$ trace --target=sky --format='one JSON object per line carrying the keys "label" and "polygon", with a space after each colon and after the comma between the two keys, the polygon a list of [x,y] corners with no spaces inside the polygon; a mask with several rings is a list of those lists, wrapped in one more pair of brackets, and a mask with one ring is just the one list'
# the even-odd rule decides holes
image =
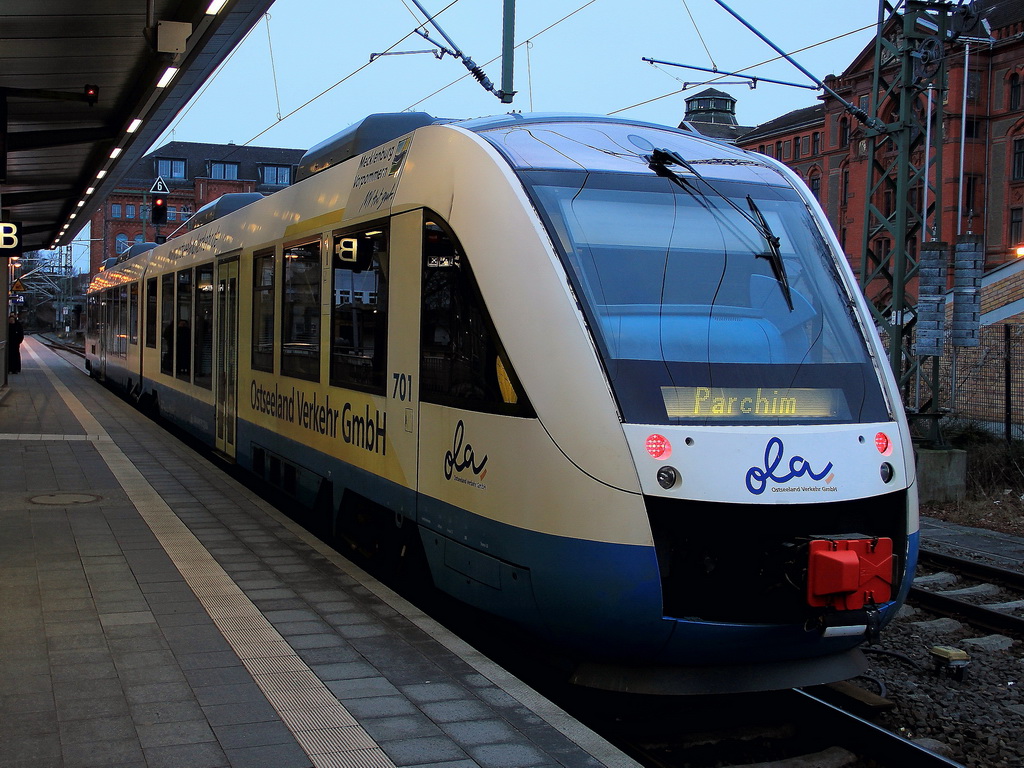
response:
{"label": "sky", "polygon": [[[738,123],[753,126],[815,103],[819,91],[761,82],[754,90],[741,80],[678,67],[654,66],[641,60],[647,58],[810,85],[810,81],[714,0],[516,0],[514,102],[508,106],[478,85],[459,60],[426,52],[382,56],[370,62],[371,54],[437,50],[415,32],[426,20],[411,0],[278,0],[149,150],[174,140],[309,149],[371,113],[414,110],[445,118],[468,118],[517,111],[617,114],[625,118],[676,126],[684,116],[686,98],[712,86],[736,97]],[[724,0],[725,4],[819,79],[842,72],[873,39],[878,10],[877,0],[846,0],[824,4],[818,0]],[[482,68],[498,89],[501,85],[502,0],[419,0],[458,48]],[[88,228],[76,238],[75,268],[88,270]],[[429,37],[445,45],[443,37],[431,26]]]}
{"label": "sky", "polygon": [[[817,91],[760,82],[754,90],[735,79],[695,70],[647,64],[643,57],[806,84],[812,83],[713,0],[517,0],[515,27],[515,99],[509,106],[481,87],[455,58],[422,53],[383,56],[370,63],[371,53],[430,50],[434,45],[413,32],[425,19],[411,0],[279,0],[154,146],[174,140],[299,148],[314,146],[370,113],[418,110],[440,117],[465,118],[515,111],[606,113],[674,126],[683,118],[686,98],[711,85],[736,97],[738,123],[753,126],[815,102]],[[852,0],[826,4],[816,0],[726,0],[728,6],[789,54],[819,79],[842,71],[872,39],[878,11],[877,0]],[[500,87],[503,0],[419,0],[435,18],[449,38]],[[430,27],[430,38],[443,43],[442,36]]]}

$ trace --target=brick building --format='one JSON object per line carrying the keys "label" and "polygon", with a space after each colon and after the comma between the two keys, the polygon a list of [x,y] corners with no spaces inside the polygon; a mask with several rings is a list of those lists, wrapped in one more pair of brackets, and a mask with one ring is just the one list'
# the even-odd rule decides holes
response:
{"label": "brick building", "polygon": [[[91,219],[90,273],[95,273],[105,258],[118,255],[134,243],[152,241],[158,234],[170,237],[201,207],[226,193],[241,192],[271,193],[292,184],[295,170],[305,150],[184,142],[170,142],[148,154],[135,164]],[[149,209],[151,195],[149,191],[159,176],[169,187],[167,222],[158,229],[151,223]]]}
{"label": "brick building", "polygon": [[[934,96],[943,99],[942,198],[939,228],[943,241],[954,242],[959,234],[979,234],[983,237],[986,273],[1016,259],[1016,249],[1024,244],[1024,0],[981,0],[977,8],[991,30],[991,43],[959,42],[947,47],[947,88]],[[837,99],[825,94],[817,105],[797,110],[763,124],[736,140],[739,146],[773,156],[799,172],[820,201],[855,271],[859,271],[868,173],[868,148],[862,125],[846,113]],[[830,76],[824,81],[841,96],[867,111],[872,86],[874,45],[872,41],[839,76]],[[895,200],[874,200],[879,209],[891,210]],[[875,242],[873,248],[884,251],[888,243]],[[882,105],[882,120],[889,105]],[[915,243],[908,246],[915,253]]]}

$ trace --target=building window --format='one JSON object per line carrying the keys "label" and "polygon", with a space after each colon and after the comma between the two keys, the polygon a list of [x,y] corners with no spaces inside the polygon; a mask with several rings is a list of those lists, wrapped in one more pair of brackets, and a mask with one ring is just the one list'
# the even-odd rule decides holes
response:
{"label": "building window", "polygon": [[119,255],[125,252],[129,246],[129,240],[127,234],[121,233],[116,235],[115,240],[115,254]]}
{"label": "building window", "polygon": [[253,370],[273,371],[275,320],[275,309],[274,292],[275,278],[274,249],[255,253],[253,265],[253,309],[251,363]]}
{"label": "building window", "polygon": [[164,178],[184,179],[186,177],[185,170],[185,160],[181,159],[157,159],[157,175]]}
{"label": "building window", "polygon": [[116,203],[111,205],[111,219],[120,219],[122,216],[122,208],[121,204]]}
{"label": "building window", "polygon": [[840,189],[840,197],[841,205],[846,205],[848,202],[850,194],[850,175],[848,167],[844,167],[841,172]]}
{"label": "building window", "polygon": [[1019,138],[1013,140],[1013,180],[1024,180],[1024,138]]}
{"label": "building window", "polygon": [[136,206],[133,204],[127,204],[125,207],[125,219],[136,219]]}
{"label": "building window", "polygon": [[168,222],[172,221],[176,221],[176,210],[175,206],[167,206],[167,220]]}
{"label": "building window", "polygon": [[1014,73],[1009,80],[1009,109],[1016,110],[1021,107],[1021,78],[1018,73]]}
{"label": "building window", "polygon": [[282,345],[281,374],[319,381],[320,365],[320,316],[321,260],[321,242],[317,241],[285,247],[283,264]]}
{"label": "building window", "polygon": [[286,186],[291,184],[291,166],[282,166],[268,165],[262,167],[263,175],[263,184]]}
{"label": "building window", "polygon": [[845,117],[840,120],[839,127],[839,142],[841,147],[847,147],[850,142],[850,125],[848,120]]}
{"label": "building window", "polygon": [[1010,208],[1009,239],[1009,243],[1012,248],[1024,242],[1024,208]]}
{"label": "building window", "polygon": [[238,164],[218,161],[212,161],[210,175],[212,179],[238,180]]}
{"label": "building window", "polygon": [[816,172],[809,177],[809,187],[816,200],[820,202],[821,198],[820,194],[821,190],[821,174]]}
{"label": "building window", "polygon": [[389,271],[388,234],[386,228],[378,226],[366,231],[351,233],[334,232],[333,237],[332,277],[333,285],[330,379],[332,385],[379,393],[385,390],[387,346],[387,275]]}
{"label": "building window", "polygon": [[813,155],[819,155],[821,150],[820,143],[820,132],[814,132],[811,137],[812,144],[811,151]]}
{"label": "building window", "polygon": [[965,121],[964,128],[964,134],[965,138],[972,139],[982,138],[982,130],[981,121],[969,118]]}
{"label": "building window", "polygon": [[798,137],[793,140],[793,160],[795,161],[800,159],[801,155],[801,139]]}

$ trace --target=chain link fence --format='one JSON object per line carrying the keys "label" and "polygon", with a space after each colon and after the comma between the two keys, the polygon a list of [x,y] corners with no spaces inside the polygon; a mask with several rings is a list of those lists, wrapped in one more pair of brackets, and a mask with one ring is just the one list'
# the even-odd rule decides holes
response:
{"label": "chain link fence", "polygon": [[939,405],[951,419],[970,422],[1009,440],[1024,440],[1024,324],[999,324],[982,327],[978,347],[953,347],[947,338],[945,353],[939,362]]}

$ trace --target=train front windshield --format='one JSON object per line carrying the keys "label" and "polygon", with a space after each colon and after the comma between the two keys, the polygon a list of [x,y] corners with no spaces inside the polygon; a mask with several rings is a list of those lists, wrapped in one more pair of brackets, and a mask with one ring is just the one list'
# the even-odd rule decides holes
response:
{"label": "train front windshield", "polygon": [[653,175],[564,171],[528,171],[522,174],[559,250],[594,333],[625,420],[633,423],[720,424],[850,423],[887,421],[890,417],[850,299],[846,293],[829,250],[809,210],[794,189],[780,186],[678,177],[679,183]]}

